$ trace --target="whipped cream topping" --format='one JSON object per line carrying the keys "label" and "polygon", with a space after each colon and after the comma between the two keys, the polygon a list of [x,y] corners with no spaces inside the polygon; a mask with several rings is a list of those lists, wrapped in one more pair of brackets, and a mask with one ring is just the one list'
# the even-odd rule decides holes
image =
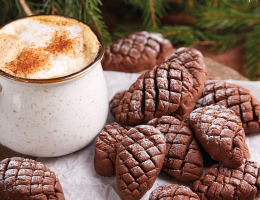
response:
{"label": "whipped cream topping", "polygon": [[65,76],[79,71],[89,65],[97,57],[100,47],[100,43],[95,35],[88,26],[76,20],[54,16],[36,16],[34,17],[17,20],[3,27],[0,31],[0,69],[12,75],[19,77],[31,79],[47,79]]}

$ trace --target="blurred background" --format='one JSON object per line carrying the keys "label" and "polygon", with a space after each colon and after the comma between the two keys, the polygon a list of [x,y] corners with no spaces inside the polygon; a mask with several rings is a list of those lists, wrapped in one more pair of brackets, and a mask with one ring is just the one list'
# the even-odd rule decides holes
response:
{"label": "blurred background", "polygon": [[144,30],[152,32],[158,32],[171,41],[176,49],[181,46],[194,47],[201,51],[204,56],[230,67],[251,80],[260,80],[260,1],[254,0],[0,0],[0,26],[11,20],[26,16],[38,14],[52,14],[68,16],[76,18],[86,22],[94,27],[101,33],[106,44],[110,43],[121,37],[128,35],[136,31]]}

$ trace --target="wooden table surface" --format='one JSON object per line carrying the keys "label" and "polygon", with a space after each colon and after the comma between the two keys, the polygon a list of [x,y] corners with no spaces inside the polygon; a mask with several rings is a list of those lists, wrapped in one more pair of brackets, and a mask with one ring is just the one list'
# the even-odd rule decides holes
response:
{"label": "wooden table surface", "polygon": [[[208,74],[209,76],[219,80],[228,80],[226,79],[242,80],[247,81],[248,79],[244,77],[234,70],[222,64],[216,62],[208,58],[205,58],[205,62],[207,66],[208,70]],[[0,161],[6,158],[15,157],[23,157],[33,159],[37,159],[34,157],[28,156],[20,154],[5,147],[0,144]],[[3,200],[3,197],[2,199],[0,195],[0,200]],[[258,200],[258,198],[254,199],[257,200]]]}

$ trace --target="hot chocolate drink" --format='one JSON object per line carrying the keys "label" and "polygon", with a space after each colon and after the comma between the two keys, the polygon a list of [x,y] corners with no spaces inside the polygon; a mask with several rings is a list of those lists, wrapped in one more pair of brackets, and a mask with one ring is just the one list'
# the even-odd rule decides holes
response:
{"label": "hot chocolate drink", "polygon": [[73,19],[56,16],[35,16],[33,17],[20,19],[6,25],[0,29],[0,69],[11,75],[23,78],[32,79],[50,79],[65,76],[79,71],[89,65],[97,57],[101,45],[96,36],[89,27],[85,24]]}

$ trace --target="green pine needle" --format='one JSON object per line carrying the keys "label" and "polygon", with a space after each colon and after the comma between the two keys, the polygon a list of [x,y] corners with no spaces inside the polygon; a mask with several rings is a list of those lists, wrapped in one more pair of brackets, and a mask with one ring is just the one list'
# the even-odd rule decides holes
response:
{"label": "green pine needle", "polygon": [[252,79],[255,79],[260,77],[260,24],[256,26],[255,26],[253,30],[247,33],[246,38],[245,36],[245,41],[244,45],[245,49],[245,57],[247,61],[244,67],[245,67],[247,74],[248,72],[248,77]]}

